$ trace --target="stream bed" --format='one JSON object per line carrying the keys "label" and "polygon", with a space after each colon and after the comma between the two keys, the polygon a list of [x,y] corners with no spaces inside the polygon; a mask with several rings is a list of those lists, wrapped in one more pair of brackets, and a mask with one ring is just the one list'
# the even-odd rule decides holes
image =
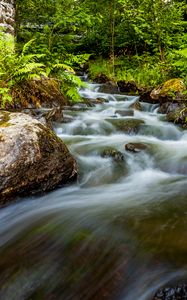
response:
{"label": "stream bed", "polygon": [[[80,91],[82,96],[93,99],[104,98],[105,102],[82,111],[64,111],[66,116],[74,119],[71,123],[55,124],[54,130],[65,142],[72,153],[76,157],[79,167],[79,182],[63,187],[43,196],[27,197],[0,210],[0,300],[134,300],[152,300],[158,288],[187,282],[187,131],[165,121],[165,116],[157,113],[158,106],[142,102],[142,111],[135,110],[130,118],[143,121],[137,132],[123,132],[114,126],[116,120],[129,118],[129,116],[122,116],[117,112],[129,109],[130,105],[137,101],[139,97],[99,93],[99,84],[89,84],[88,88]],[[111,146],[123,154],[124,159],[120,161],[100,155]],[[125,145],[129,143],[143,143],[147,149],[139,152],[126,151]]]}

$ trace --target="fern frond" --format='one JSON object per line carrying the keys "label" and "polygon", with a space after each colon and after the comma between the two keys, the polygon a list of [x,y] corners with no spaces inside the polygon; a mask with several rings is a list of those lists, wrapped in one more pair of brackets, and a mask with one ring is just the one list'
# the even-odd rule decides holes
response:
{"label": "fern frond", "polygon": [[28,50],[31,45],[35,40],[34,38],[32,39],[26,43],[23,47],[21,55],[25,55],[25,54]]}

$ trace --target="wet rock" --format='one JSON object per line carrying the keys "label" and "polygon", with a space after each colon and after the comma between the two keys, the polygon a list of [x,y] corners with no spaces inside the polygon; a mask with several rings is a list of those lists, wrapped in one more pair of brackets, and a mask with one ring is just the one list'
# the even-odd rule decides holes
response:
{"label": "wet rock", "polygon": [[101,93],[114,94],[118,94],[119,92],[118,86],[113,82],[111,81],[108,82],[100,86],[99,91]]}
{"label": "wet rock", "polygon": [[185,108],[180,107],[182,108],[169,112],[166,116],[166,120],[169,122],[173,122],[177,124],[185,125],[186,124],[187,112],[187,108],[183,107]]}
{"label": "wet rock", "polygon": [[130,109],[139,110],[137,111],[142,111],[142,106],[140,102],[138,101],[137,101],[133,103],[129,106]]}
{"label": "wet rock", "polygon": [[68,115],[64,115],[63,118],[62,123],[71,123],[74,119],[72,116]]}
{"label": "wet rock", "polygon": [[116,109],[115,114],[119,114],[121,116],[134,116],[134,111],[131,109],[127,109],[125,110],[117,110]]}
{"label": "wet rock", "polygon": [[104,150],[101,154],[102,157],[105,158],[112,158],[114,161],[119,162],[120,162],[124,160],[124,157],[122,153],[114,148],[108,148]]}
{"label": "wet rock", "polygon": [[143,150],[146,150],[147,148],[148,147],[144,144],[140,143],[129,143],[125,145],[125,149],[128,151],[135,152],[135,153],[139,152]]}
{"label": "wet rock", "polygon": [[0,195],[0,204],[7,203],[11,199],[19,195],[32,194],[44,192],[51,190],[58,186],[60,184],[64,184],[76,179],[77,175],[77,169],[76,162],[61,139],[58,138],[50,129],[34,118],[28,115],[21,113],[15,113],[1,112],[0,115]]}
{"label": "wet rock", "polygon": [[109,82],[111,80],[104,74],[101,73],[97,74],[93,81],[97,83],[102,84]]}
{"label": "wet rock", "polygon": [[182,285],[178,285],[175,287],[168,287],[158,290],[155,295],[153,299],[154,300],[186,300],[187,298],[187,285],[185,284],[180,284]]}
{"label": "wet rock", "polygon": [[154,101],[151,97],[151,93],[152,89],[148,88],[149,89],[144,88],[140,88],[138,91],[138,92],[140,96],[139,100],[142,101],[148,102],[149,103],[153,103],[158,101]]}
{"label": "wet rock", "polygon": [[135,134],[139,132],[140,126],[144,124],[144,121],[139,119],[129,118],[125,118],[127,119],[106,119],[106,121],[110,122],[117,130],[122,131],[125,133],[130,134]]}
{"label": "wet rock", "polygon": [[120,81],[118,81],[117,84],[119,88],[119,91],[123,93],[137,94],[138,90],[138,88],[135,82],[131,81],[132,82],[122,80]]}
{"label": "wet rock", "polygon": [[172,112],[178,109],[179,109],[180,106],[179,103],[167,102],[163,103],[162,103],[159,108],[158,111],[158,113],[166,114],[167,113]]}
{"label": "wet rock", "polygon": [[100,97],[95,100],[100,104],[105,103],[103,102],[107,103],[110,102],[108,101],[110,100],[103,98]]}
{"label": "wet rock", "polygon": [[63,109],[65,111],[73,111],[71,112],[76,111],[74,112],[79,111],[86,111],[90,109],[90,108],[84,105],[83,106],[77,105],[73,106],[64,106]]}
{"label": "wet rock", "polygon": [[103,104],[105,102],[110,102],[103,98],[98,97],[100,98],[95,98],[97,99],[93,98],[83,98],[85,103],[88,104],[89,103],[88,107],[89,106],[92,107],[90,106],[95,106],[95,104]]}

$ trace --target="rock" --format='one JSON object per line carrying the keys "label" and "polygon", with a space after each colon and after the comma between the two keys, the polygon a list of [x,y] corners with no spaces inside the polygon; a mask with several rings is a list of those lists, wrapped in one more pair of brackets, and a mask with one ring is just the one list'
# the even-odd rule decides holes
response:
{"label": "rock", "polygon": [[94,104],[104,104],[102,103],[107,102],[106,99],[102,98],[95,98],[97,99],[93,98],[83,98],[84,103],[85,103],[89,106],[91,107],[96,105]]}
{"label": "rock", "polygon": [[148,88],[149,89],[145,88],[142,88],[138,89],[139,96],[140,96],[139,100],[142,101],[150,103],[154,103],[158,101],[155,101],[152,99],[150,94],[151,94],[152,89]]}
{"label": "rock", "polygon": [[139,132],[140,126],[144,124],[144,121],[142,120],[131,118],[127,118],[125,119],[106,119],[106,121],[110,122],[117,130],[122,131],[125,133],[130,134],[135,134]]}
{"label": "rock", "polygon": [[146,150],[147,148],[148,147],[144,144],[140,143],[129,143],[125,145],[125,148],[127,151],[136,152],[136,153],[142,151],[142,150]]}
{"label": "rock", "polygon": [[90,108],[86,106],[82,106],[77,105],[73,106],[64,106],[63,109],[65,111],[76,111],[74,112],[78,111],[76,112],[82,111],[86,111],[90,109]]}
{"label": "rock", "polygon": [[110,79],[104,74],[101,73],[97,74],[93,81],[100,84],[106,83],[110,81]]}
{"label": "rock", "polygon": [[119,114],[121,116],[134,116],[134,111],[131,109],[127,109],[125,110],[117,110],[116,109],[115,114]]}
{"label": "rock", "polygon": [[142,111],[142,106],[140,102],[138,101],[137,101],[133,103],[128,107],[131,109]]}
{"label": "rock", "polygon": [[187,108],[184,108],[180,107],[182,108],[169,112],[166,116],[166,120],[169,122],[175,122],[173,123],[184,125],[186,123],[187,113]]}
{"label": "rock", "polygon": [[11,199],[19,195],[23,195],[34,194],[48,191],[53,189],[59,185],[75,180],[77,176],[77,167],[76,162],[61,139],[56,136],[49,128],[34,118],[26,114],[18,113],[0,112],[0,204],[6,203]]}
{"label": "rock", "polygon": [[185,284],[180,284],[182,285],[178,285],[175,287],[168,287],[161,289],[158,290],[153,298],[153,300],[179,300],[179,299],[183,300],[187,299],[187,285]]}
{"label": "rock", "polygon": [[113,82],[111,81],[108,82],[100,86],[98,92],[102,93],[113,94],[118,94],[119,92],[118,86]]}
{"label": "rock", "polygon": [[68,115],[64,115],[63,118],[62,123],[71,123],[74,119],[72,116]]}
{"label": "rock", "polygon": [[168,100],[172,100],[179,101],[183,100],[183,96],[182,94],[186,89],[184,82],[180,79],[178,78],[174,78],[176,79],[171,79],[167,81],[162,85],[152,90],[151,95],[150,93],[151,98],[155,100],[167,102]]}
{"label": "rock", "polygon": [[114,148],[108,148],[104,150],[101,154],[102,157],[105,158],[112,158],[114,161],[119,162],[120,162],[124,160],[124,157],[122,153]]}
{"label": "rock", "polygon": [[122,80],[120,81],[118,81],[117,84],[119,88],[119,91],[123,93],[137,94],[138,90],[138,88],[135,82],[131,81],[132,82]]}
{"label": "rock", "polygon": [[167,102],[163,103],[160,105],[160,106],[158,110],[158,114],[159,113],[165,114],[176,110],[179,109],[180,106],[179,103]]}

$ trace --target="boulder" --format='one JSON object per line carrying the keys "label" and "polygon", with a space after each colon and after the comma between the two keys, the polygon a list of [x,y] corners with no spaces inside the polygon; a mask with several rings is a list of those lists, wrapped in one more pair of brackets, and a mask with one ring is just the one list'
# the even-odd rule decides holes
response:
{"label": "boulder", "polygon": [[123,161],[124,159],[124,157],[122,153],[114,148],[108,148],[104,150],[103,151],[101,154],[102,157],[105,158],[112,158],[114,161],[119,162]]}
{"label": "boulder", "polygon": [[132,94],[137,94],[138,90],[138,88],[135,82],[133,81],[129,81],[121,80],[117,82],[118,88],[119,86],[119,91],[123,93]]}
{"label": "boulder", "polygon": [[170,111],[166,116],[166,120],[169,122],[174,122],[174,123],[183,125],[186,124],[187,114],[187,108],[182,108],[182,107],[179,109],[177,109],[173,111]]}
{"label": "boulder", "polygon": [[144,144],[140,143],[129,143],[125,145],[125,149],[128,151],[135,152],[135,153],[139,152],[143,150],[146,150],[147,148],[148,147]]}
{"label": "boulder", "polygon": [[175,102],[176,103],[170,102],[164,102],[166,103],[162,103],[159,108],[158,111],[158,113],[164,114],[175,111],[176,110],[180,108],[180,104]]}
{"label": "boulder", "polygon": [[11,199],[17,196],[40,193],[48,191],[53,189],[59,185],[67,183],[76,179],[77,175],[77,165],[75,160],[68,150],[66,146],[61,139],[56,136],[49,128],[34,118],[24,113],[20,113],[0,112],[0,204],[4,204]]}
{"label": "boulder", "polygon": [[98,92],[102,93],[113,94],[118,94],[119,92],[118,86],[113,82],[111,81],[108,82],[100,86]]}
{"label": "boulder", "polygon": [[172,100],[179,101],[183,100],[183,93],[186,89],[184,82],[179,78],[174,78],[176,79],[171,79],[167,81],[162,85],[152,90],[151,94],[150,95],[153,100],[157,100],[163,102],[167,102],[168,100]]}
{"label": "boulder", "polygon": [[116,109],[115,114],[119,114],[121,116],[134,116],[134,111],[131,109],[126,109],[124,110],[117,110]]}
{"label": "boulder", "polygon": [[145,121],[138,119],[130,118],[126,118],[124,119],[106,119],[106,121],[110,122],[117,130],[122,131],[125,133],[130,134],[134,134],[138,133],[139,130],[142,124],[143,126],[144,122]]}
{"label": "boulder", "polygon": [[139,88],[138,93],[140,97],[139,100],[142,101],[150,103],[154,103],[158,101],[154,101],[151,97],[150,95],[152,91],[152,89],[150,88]]}
{"label": "boulder", "polygon": [[142,111],[142,106],[140,102],[138,101],[137,101],[133,103],[129,106],[130,109],[139,110],[137,111]]}

